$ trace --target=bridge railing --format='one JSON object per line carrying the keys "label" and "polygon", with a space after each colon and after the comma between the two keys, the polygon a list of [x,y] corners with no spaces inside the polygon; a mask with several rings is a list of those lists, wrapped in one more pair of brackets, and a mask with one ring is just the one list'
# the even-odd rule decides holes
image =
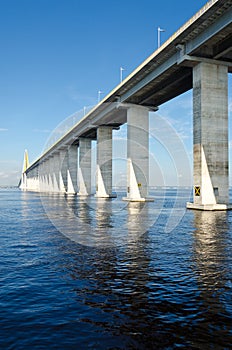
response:
{"label": "bridge railing", "polygon": [[95,107],[95,105],[91,105],[93,106],[86,106],[82,109],[76,112],[68,117],[63,121],[53,130],[48,139],[45,145],[44,150],[45,151],[52,147],[55,143],[71,130],[77,123]]}

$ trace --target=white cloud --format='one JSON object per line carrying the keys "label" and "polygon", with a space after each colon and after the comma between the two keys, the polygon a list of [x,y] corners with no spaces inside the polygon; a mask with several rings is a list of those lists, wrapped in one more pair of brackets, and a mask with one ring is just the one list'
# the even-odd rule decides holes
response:
{"label": "white cloud", "polygon": [[4,132],[9,130],[6,128],[0,128],[0,132]]}

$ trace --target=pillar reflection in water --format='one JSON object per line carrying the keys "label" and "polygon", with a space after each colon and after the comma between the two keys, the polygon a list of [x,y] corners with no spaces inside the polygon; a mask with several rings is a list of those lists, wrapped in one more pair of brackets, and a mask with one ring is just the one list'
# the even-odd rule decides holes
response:
{"label": "pillar reflection in water", "polygon": [[118,199],[110,199],[91,197],[84,197],[52,194],[41,196],[41,200],[45,211],[51,221],[58,230],[67,237],[79,244],[90,246],[105,247],[120,246],[136,242],[153,225],[159,214],[147,203],[125,202]]}
{"label": "pillar reflection in water", "polygon": [[[208,333],[209,331],[214,333],[215,339],[222,329],[225,332],[231,332],[231,328],[228,317],[227,310],[225,306],[225,296],[229,290],[227,286],[230,281],[230,258],[228,247],[228,241],[230,233],[229,229],[227,212],[195,211],[194,214],[194,225],[196,229],[194,235],[193,250],[194,256],[193,256],[197,287],[200,292],[199,296],[201,304],[201,316],[203,321],[199,325],[200,331]],[[229,294],[227,298],[231,298]]]}
{"label": "pillar reflection in water", "polygon": [[226,235],[228,231],[227,216],[227,212],[219,212],[199,211],[195,211],[194,214],[194,225],[196,228],[195,235],[195,239],[194,250],[196,266],[198,270],[201,283],[210,289],[214,286],[217,287],[221,280],[221,275],[223,275],[222,266],[225,266],[227,255],[225,249],[225,243]]}
{"label": "pillar reflection in water", "polygon": [[148,202],[129,202],[127,208],[127,228],[128,242],[130,242],[138,240],[144,233],[148,231],[150,227],[154,224],[154,212]]}

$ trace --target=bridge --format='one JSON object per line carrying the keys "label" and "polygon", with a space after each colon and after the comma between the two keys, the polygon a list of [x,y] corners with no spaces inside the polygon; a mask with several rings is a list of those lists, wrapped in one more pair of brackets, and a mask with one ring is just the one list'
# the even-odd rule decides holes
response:
{"label": "bridge", "polygon": [[127,123],[127,195],[124,200],[133,201],[149,201],[149,137],[149,111],[157,110],[160,105],[193,88],[193,152],[194,156],[193,193],[193,203],[187,203],[187,208],[206,210],[223,210],[230,209],[229,200],[228,118],[228,73],[232,73],[232,0],[211,0],[202,8],[161,46],[57,141],[52,145],[35,161],[30,165],[26,165],[22,175],[20,188],[24,190],[76,194],[82,196],[91,195],[91,140],[97,140],[97,158],[96,197],[109,198],[113,196],[112,187],[112,131]]}

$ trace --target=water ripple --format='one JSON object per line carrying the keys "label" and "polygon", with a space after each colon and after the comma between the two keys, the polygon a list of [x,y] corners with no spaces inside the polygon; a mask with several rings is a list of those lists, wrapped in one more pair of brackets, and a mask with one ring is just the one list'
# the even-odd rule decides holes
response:
{"label": "water ripple", "polygon": [[[231,271],[232,213],[211,213],[186,211],[184,216],[175,229],[170,232],[166,231],[167,216],[172,207],[173,191],[168,193],[164,210],[160,210],[158,215],[158,203],[150,204],[149,215],[157,215],[152,225],[150,221],[144,232],[131,239],[120,240],[121,244],[89,246],[74,242],[57,230],[48,219],[38,195],[13,191],[5,192],[0,198],[1,241],[0,272],[0,348],[5,349],[144,349],[230,349],[232,342],[232,305],[231,301],[232,281]],[[118,205],[116,216],[100,217],[105,214],[101,210],[96,217],[96,203],[85,207],[73,201],[68,204],[85,222],[94,226],[100,221],[97,233],[102,240],[107,231],[113,241],[117,243],[117,237],[127,232],[129,226],[123,226],[128,219],[128,210]],[[70,230],[77,232],[81,227],[72,227],[73,222],[69,222]],[[65,212],[62,218],[69,217],[69,213]],[[56,207],[64,205],[57,200]],[[130,229],[134,232],[137,228],[132,225]],[[135,219],[138,213],[132,212]],[[105,230],[103,237],[100,230]]]}

